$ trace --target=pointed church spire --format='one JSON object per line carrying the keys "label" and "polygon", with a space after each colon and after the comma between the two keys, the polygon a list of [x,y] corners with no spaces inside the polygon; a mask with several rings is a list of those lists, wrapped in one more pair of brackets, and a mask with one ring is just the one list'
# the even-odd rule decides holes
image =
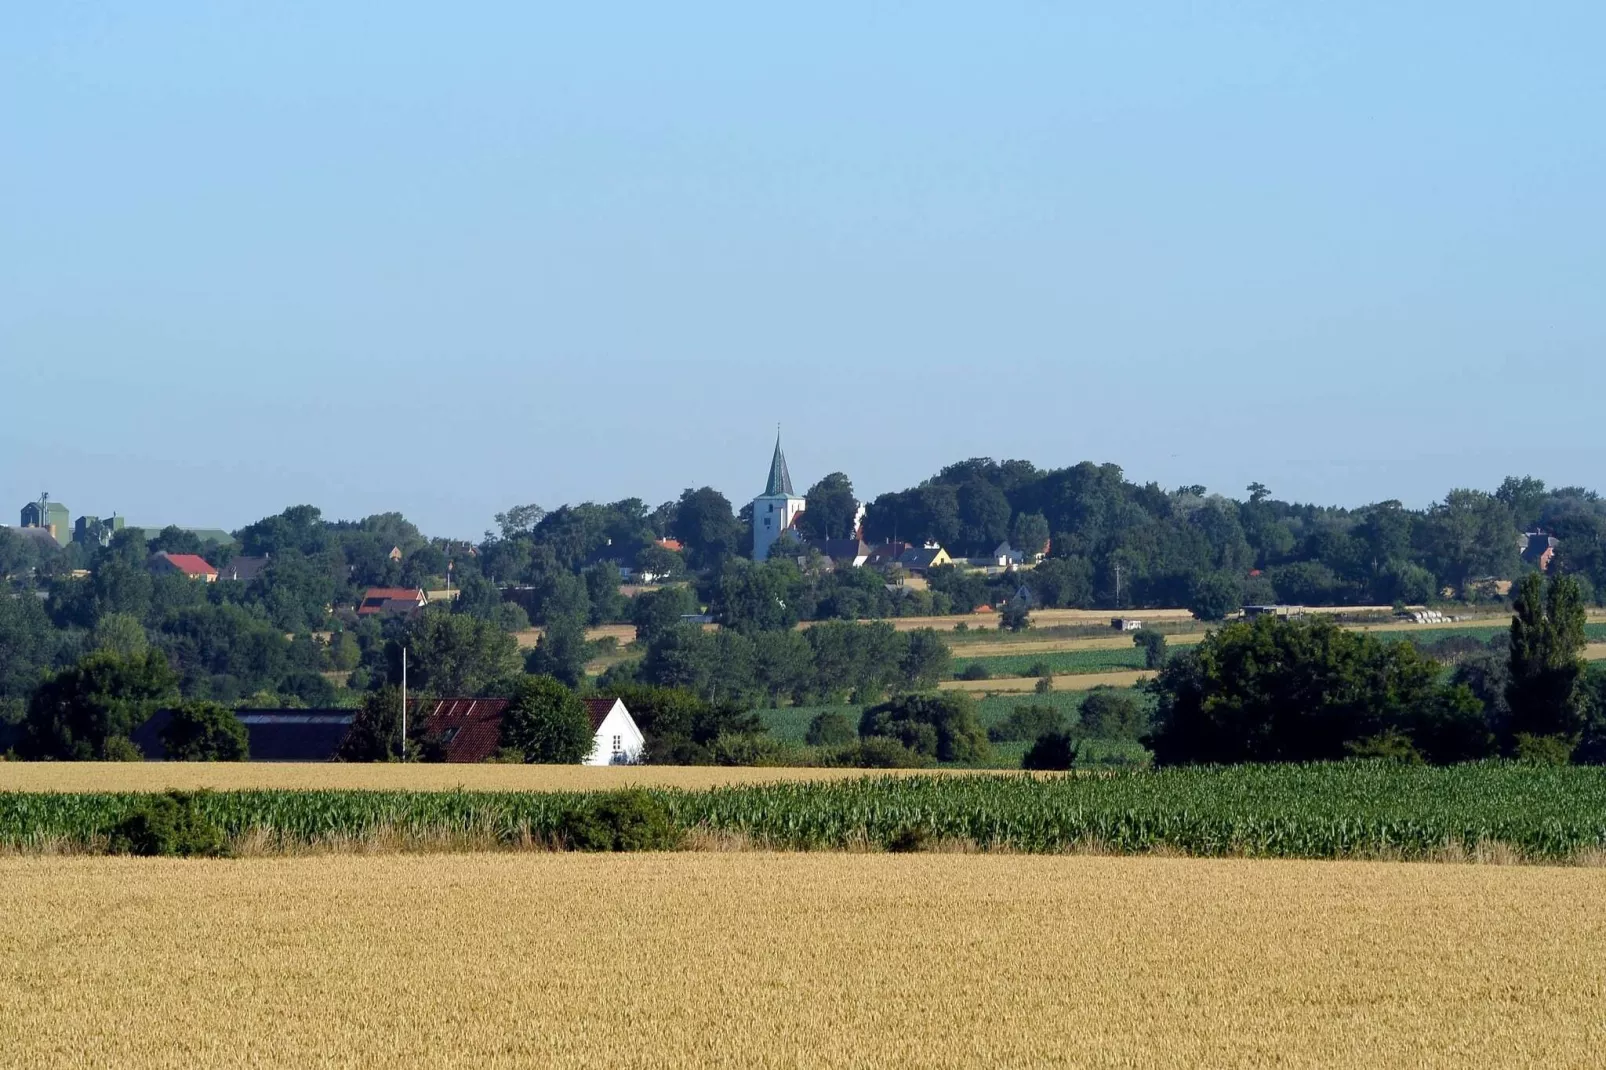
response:
{"label": "pointed church spire", "polygon": [[764,496],[781,496],[794,497],[795,494],[786,461],[781,446],[779,429],[778,425],[776,444]]}

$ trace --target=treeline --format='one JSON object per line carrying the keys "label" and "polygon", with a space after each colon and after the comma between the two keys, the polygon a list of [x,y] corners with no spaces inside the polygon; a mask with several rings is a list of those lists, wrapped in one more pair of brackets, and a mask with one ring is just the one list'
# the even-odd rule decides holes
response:
{"label": "treeline", "polygon": [[1572,486],[1553,490],[1532,477],[1507,478],[1494,493],[1459,488],[1426,510],[1410,510],[1393,500],[1352,509],[1283,502],[1255,483],[1241,501],[1195,486],[1167,490],[1126,480],[1119,466],[1084,463],[1067,469],[1041,470],[1027,462],[977,459],[950,466],[916,488],[881,495],[869,504],[864,524],[868,539],[938,540],[955,555],[985,553],[1006,537],[1033,551],[1044,533],[1052,542],[1050,567],[1026,575],[1046,605],[1115,607],[1122,606],[1191,606],[1209,619],[1243,603],[1382,604],[1437,602],[1444,587],[1460,598],[1494,597],[1482,579],[1514,579],[1526,570],[1518,555],[1520,533],[1541,528],[1560,539],[1553,567],[1582,581],[1587,600],[1606,592],[1606,504],[1591,490]]}
{"label": "treeline", "polygon": [[697,625],[677,624],[645,635],[646,653],[638,660],[623,662],[602,675],[597,686],[608,688],[637,682],[684,689],[711,700],[764,705],[804,705],[842,702],[869,703],[892,691],[915,691],[934,688],[950,666],[950,651],[931,628],[899,633],[888,623],[823,622],[804,630],[787,629],[745,632],[728,629],[708,631]]}
{"label": "treeline", "polygon": [[[1159,703],[1153,729],[1145,739],[1159,764],[1329,761],[1362,756],[1445,765],[1501,757],[1546,763],[1606,764],[1606,673],[1590,671],[1581,656],[1586,643],[1584,602],[1579,584],[1567,576],[1544,582],[1532,575],[1519,585],[1510,635],[1483,650],[1462,640],[1428,652],[1409,641],[1385,641],[1374,635],[1343,630],[1326,619],[1295,620],[1266,617],[1224,626],[1192,650],[1172,656],[1153,684]],[[1449,673],[1434,652],[1455,663]]]}

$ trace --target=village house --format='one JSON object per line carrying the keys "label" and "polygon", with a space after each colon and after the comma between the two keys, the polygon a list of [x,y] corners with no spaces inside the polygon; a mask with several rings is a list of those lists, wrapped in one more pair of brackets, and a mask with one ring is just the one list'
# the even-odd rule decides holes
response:
{"label": "village house", "polygon": [[219,571],[198,555],[188,554],[177,554],[161,551],[152,555],[148,563],[149,570],[158,575],[177,573],[195,579],[209,583],[217,581]]}
{"label": "village house", "polygon": [[430,601],[425,590],[414,588],[383,588],[375,587],[367,590],[357,609],[357,616],[408,615],[415,613]]}
{"label": "village house", "polygon": [[242,556],[233,558],[218,569],[218,579],[232,582],[249,583],[256,579],[269,565],[271,559],[266,555],[261,556]]}
{"label": "village house", "polygon": [[[463,697],[438,700],[426,717],[424,733],[439,744],[442,759],[448,763],[483,762],[494,756],[500,747],[502,717],[509,703],[508,699]],[[622,700],[616,698],[586,699],[584,703],[593,733],[593,750],[581,764],[592,766],[632,764],[641,759],[645,746],[645,738]]]}

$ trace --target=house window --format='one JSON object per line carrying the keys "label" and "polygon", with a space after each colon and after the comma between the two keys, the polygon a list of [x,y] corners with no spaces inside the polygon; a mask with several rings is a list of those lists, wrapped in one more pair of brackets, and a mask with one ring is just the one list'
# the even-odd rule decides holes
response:
{"label": "house window", "polygon": [[622,736],[615,734],[612,738],[612,754],[617,756],[622,753]]}

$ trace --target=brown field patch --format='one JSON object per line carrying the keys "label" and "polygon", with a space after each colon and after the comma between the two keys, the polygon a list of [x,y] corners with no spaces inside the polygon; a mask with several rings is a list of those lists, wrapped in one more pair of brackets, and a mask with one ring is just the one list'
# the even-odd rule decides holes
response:
{"label": "brown field patch", "polygon": [[1280,1066],[1304,1068],[1595,1066],[1606,1036],[1605,871],[1563,868],[928,854],[924,855],[708,853],[663,855],[447,855],[195,861],[61,858],[0,860],[0,1064],[51,1070],[70,1067],[687,1067]]}
{"label": "brown field patch", "polygon": [[[199,790],[271,790],[564,791],[611,790],[633,786],[695,789],[754,783],[843,779],[870,775],[863,769],[672,766],[601,767],[493,764],[307,763],[216,763],[160,762],[130,763],[0,762],[0,792],[58,792]],[[875,771],[877,775],[949,774],[929,770]]]}

